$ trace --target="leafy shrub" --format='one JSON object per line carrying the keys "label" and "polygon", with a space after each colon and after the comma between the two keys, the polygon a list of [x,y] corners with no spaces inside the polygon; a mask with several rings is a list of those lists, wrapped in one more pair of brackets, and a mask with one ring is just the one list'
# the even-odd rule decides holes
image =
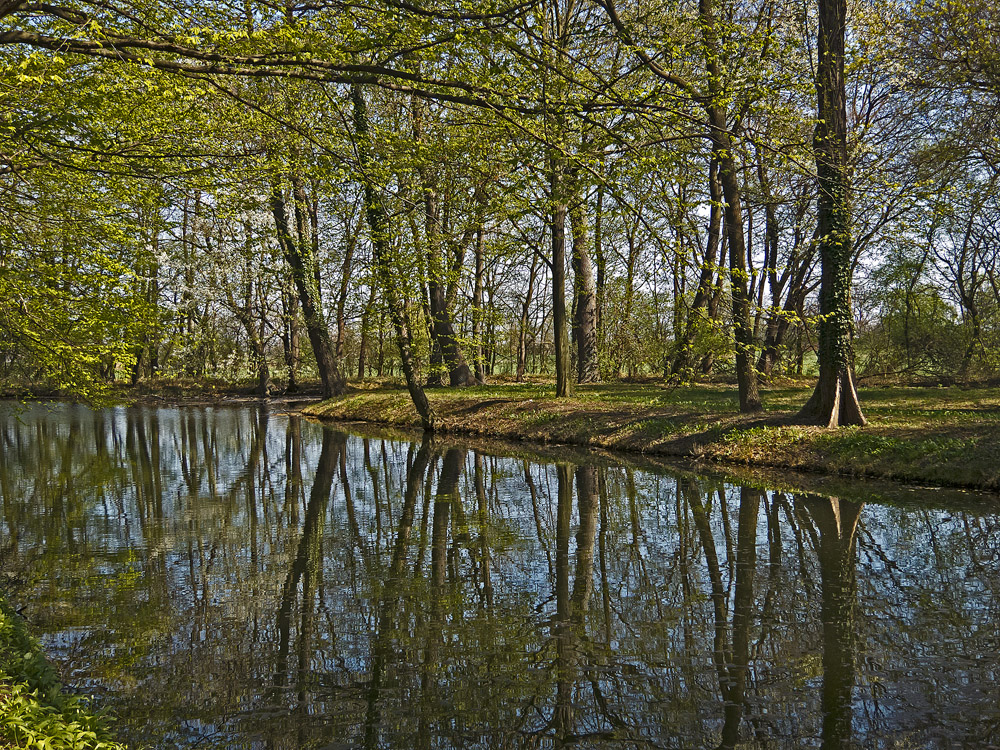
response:
{"label": "leafy shrub", "polygon": [[40,644],[28,632],[23,622],[4,601],[0,598],[0,747],[22,748],[26,750],[124,750],[124,746],[114,741],[111,736],[108,717],[101,713],[92,711],[85,699],[63,693],[55,672],[44,656]]}

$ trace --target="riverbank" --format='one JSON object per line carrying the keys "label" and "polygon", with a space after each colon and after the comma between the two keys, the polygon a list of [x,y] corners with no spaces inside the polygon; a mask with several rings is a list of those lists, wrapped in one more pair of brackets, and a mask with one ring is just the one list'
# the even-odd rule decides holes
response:
{"label": "riverbank", "polygon": [[[668,389],[655,384],[615,384],[581,386],[573,399],[555,399],[551,385],[504,384],[462,389],[431,389],[427,391],[443,433],[494,437],[510,440],[566,444],[739,465],[1000,491],[1000,389],[948,387],[891,387],[862,390],[861,400],[870,425],[833,430],[793,424],[797,408],[809,397],[810,386],[797,384],[763,390],[766,412],[752,416],[740,415],[733,386],[705,385]],[[357,388],[345,396],[305,406],[303,414],[323,420],[350,421],[415,428],[420,424],[404,388],[384,385],[370,389]]]}
{"label": "riverbank", "polygon": [[[140,404],[162,406],[191,406],[259,403],[264,402],[275,404],[300,404],[320,400],[323,386],[317,379],[304,382],[293,391],[289,391],[280,383],[275,383],[266,397],[258,392],[255,383],[230,381],[202,378],[158,378],[153,380],[144,380],[135,385],[124,383],[114,383],[88,402],[96,406],[107,406],[125,404]],[[42,387],[7,388],[0,388],[0,401],[28,402],[47,401],[64,401],[77,402],[81,400],[69,394]]]}
{"label": "riverbank", "polygon": [[63,692],[55,671],[45,658],[39,643],[28,631],[24,622],[0,595],[0,747],[22,748],[29,750],[125,750],[124,746],[113,741],[108,717],[92,710],[84,699]]}

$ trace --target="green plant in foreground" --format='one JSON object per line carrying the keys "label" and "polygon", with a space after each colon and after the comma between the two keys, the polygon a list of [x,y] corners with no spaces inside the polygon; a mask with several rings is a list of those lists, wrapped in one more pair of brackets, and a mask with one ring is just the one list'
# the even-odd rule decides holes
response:
{"label": "green plant in foreground", "polygon": [[111,736],[108,717],[99,712],[92,711],[85,699],[63,693],[55,672],[45,658],[40,645],[28,632],[23,622],[4,601],[0,598],[0,746],[31,750],[125,750],[124,746],[114,741]]}

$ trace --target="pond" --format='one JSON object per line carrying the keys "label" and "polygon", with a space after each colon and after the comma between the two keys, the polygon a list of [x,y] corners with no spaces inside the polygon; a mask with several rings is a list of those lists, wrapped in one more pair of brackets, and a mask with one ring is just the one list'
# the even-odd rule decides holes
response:
{"label": "pond", "polygon": [[749,485],[629,457],[456,442],[350,432],[258,407],[113,408],[39,405],[0,410],[0,580],[72,688],[88,693],[118,716],[123,740],[150,748],[661,748],[988,748],[1000,738],[1000,513],[994,499],[920,489],[882,498],[864,483],[830,495]]}

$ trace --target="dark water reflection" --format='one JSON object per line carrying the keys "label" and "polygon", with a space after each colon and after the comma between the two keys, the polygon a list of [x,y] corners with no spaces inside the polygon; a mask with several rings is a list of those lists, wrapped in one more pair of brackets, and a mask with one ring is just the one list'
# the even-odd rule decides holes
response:
{"label": "dark water reflection", "polygon": [[868,748],[989,747],[1000,737],[998,612],[1000,572],[999,516],[954,507],[935,510],[733,486],[715,479],[615,465],[502,457],[447,443],[412,443],[364,438],[256,409],[88,409],[59,405],[0,417],[0,558],[8,587],[72,685],[93,692],[118,714],[128,740],[151,747],[289,748],[466,747]]}

